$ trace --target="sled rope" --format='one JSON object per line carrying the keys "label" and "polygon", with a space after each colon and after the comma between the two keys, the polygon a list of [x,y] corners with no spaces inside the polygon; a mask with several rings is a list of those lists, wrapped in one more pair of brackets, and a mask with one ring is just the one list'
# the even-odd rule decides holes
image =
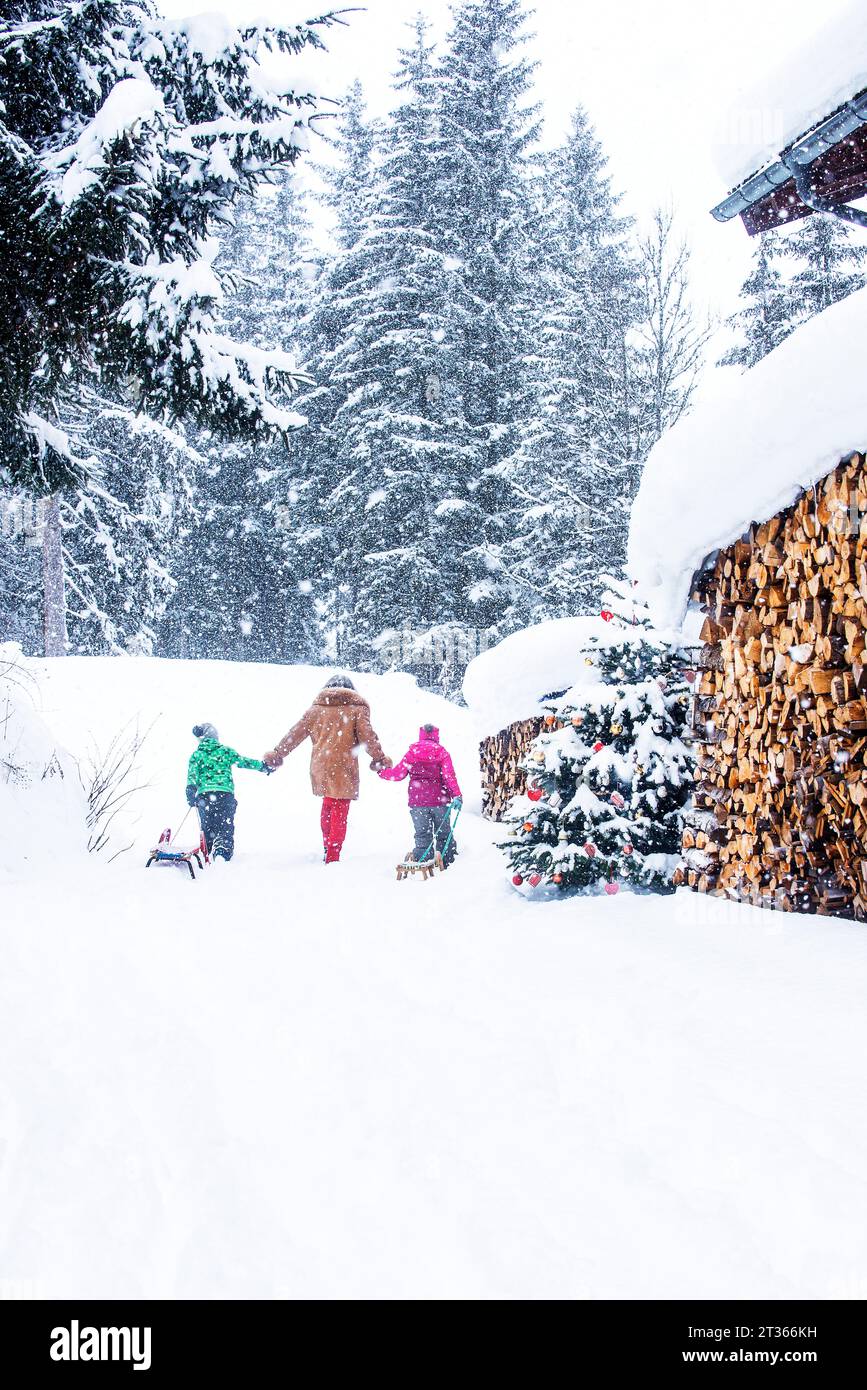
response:
{"label": "sled rope", "polygon": [[[442,849],[440,852],[444,857],[453,837],[456,824],[463,806],[458,806],[456,816],[455,814],[453,821],[450,817],[450,828],[448,836]],[[418,863],[423,863],[427,861],[429,856],[434,857],[436,852],[436,836],[434,835],[430,845],[425,851]],[[450,803],[450,807],[455,803]]]}
{"label": "sled rope", "polygon": [[170,845],[174,845],[176,835],[180,834],[189,818],[189,812],[193,809],[191,805],[186,808],[186,815],[176,829],[170,840]]}

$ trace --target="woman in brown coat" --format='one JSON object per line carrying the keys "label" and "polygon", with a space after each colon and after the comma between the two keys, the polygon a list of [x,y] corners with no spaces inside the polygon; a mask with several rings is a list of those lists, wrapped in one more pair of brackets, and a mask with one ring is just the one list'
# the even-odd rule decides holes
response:
{"label": "woman in brown coat", "polygon": [[311,779],[313,794],[323,798],[321,820],[325,863],[338,862],[345,837],[350,802],[359,796],[359,755],[364,748],[371,756],[371,771],[392,767],[391,759],[387,758],[371,725],[369,706],[348,677],[338,675],[331,678],[306,712],[274,749],[264,755],[264,762],[271,768],[279,767],[286,756],[308,738],[312,740]]}

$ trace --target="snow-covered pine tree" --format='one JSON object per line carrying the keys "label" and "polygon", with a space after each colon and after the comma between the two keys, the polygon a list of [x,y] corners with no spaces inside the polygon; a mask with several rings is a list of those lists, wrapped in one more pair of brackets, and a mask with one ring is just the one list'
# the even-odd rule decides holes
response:
{"label": "snow-covered pine tree", "polygon": [[42,562],[39,511],[42,504],[31,496],[0,488],[0,644],[7,641],[18,642],[26,655],[42,654]]}
{"label": "snow-covered pine tree", "polygon": [[867,242],[862,231],[830,215],[816,214],[805,219],[789,234],[780,238],[780,248],[789,260],[800,265],[791,278],[791,293],[800,320],[807,319],[867,284]]}
{"label": "snow-covered pine tree", "polygon": [[626,533],[625,516],[639,473],[630,384],[630,334],[634,331],[640,304],[638,274],[630,241],[631,221],[618,213],[619,197],[612,192],[606,157],[583,107],[576,109],[565,144],[539,158],[534,186],[534,220],[530,242],[534,262],[525,269],[531,291],[525,390],[526,429],[508,470],[515,497],[514,537],[509,549],[509,571],[520,580],[528,620],[587,611],[596,596],[599,572],[622,561]]}
{"label": "snow-covered pine tree", "polygon": [[0,233],[4,248],[0,271],[0,465],[9,481],[48,491],[81,475],[83,465],[58,425],[69,397],[83,381],[134,391],[138,408],[160,418],[189,417],[230,434],[261,439],[295,422],[279,398],[295,381],[291,356],[250,350],[217,331],[213,310],[221,295],[221,277],[212,264],[212,231],[228,218],[236,198],[270,177],[273,169],[292,162],[307,142],[307,126],[319,103],[304,83],[279,90],[261,75],[261,55],[271,49],[290,55],[323,45],[319,30],[333,21],[328,15],[312,24],[234,27],[215,15],[177,21],[161,18],[150,0],[96,0],[84,4],[41,0],[6,4],[0,25]]}
{"label": "snow-covered pine tree", "polygon": [[312,383],[297,401],[308,423],[299,436],[305,485],[294,523],[306,538],[308,574],[314,576],[312,595],[323,629],[325,654],[336,662],[361,665],[354,621],[357,600],[364,581],[363,549],[353,536],[368,503],[375,506],[375,492],[364,470],[347,447],[346,432],[367,392],[375,388],[373,368],[367,357],[373,326],[370,321],[381,273],[368,247],[368,234],[374,215],[374,154],[380,134],[378,125],[367,120],[362,85],[356,81],[348,93],[336,124],[335,160],[320,169],[324,186],[321,199],[334,213],[335,252],[325,260],[305,324],[306,364]]}
{"label": "snow-covered pine tree", "polygon": [[675,634],[663,634],[654,629],[648,609],[629,582],[607,576],[602,611],[613,615],[606,621],[639,638],[630,666],[613,665],[613,651],[604,653],[602,670],[624,684],[625,698],[620,722],[624,733],[631,729],[633,763],[628,800],[622,812],[629,824],[631,852],[626,853],[620,872],[625,883],[664,892],[671,890],[671,879],[680,857],[684,816],[693,793],[695,756],[685,737],[691,694],[686,677],[687,655]]}
{"label": "snow-covered pine tree", "polygon": [[791,286],[784,272],[785,261],[784,240],[770,231],[759,235],[753,254],[753,265],[740,290],[740,307],[727,321],[730,328],[736,335],[736,341],[720,360],[719,365],[735,365],[747,368],[752,367],[783,341],[797,326],[796,308]]}
{"label": "snow-covered pine tree", "polygon": [[359,87],[351,91],[341,128],[338,163],[327,172],[329,202],[336,209],[339,247],[323,278],[317,310],[311,315],[313,391],[299,403],[312,418],[307,454],[322,483],[320,510],[327,518],[332,551],[326,602],[335,639],[334,657],[363,669],[410,665],[426,680],[441,683],[461,634],[455,611],[461,599],[449,586],[445,557],[462,554],[475,538],[457,493],[465,490],[466,457],[452,419],[453,404],[443,386],[448,377],[448,274],[437,230],[442,214],[439,202],[435,82],[426,24],[420,19],[414,24],[414,43],[401,52],[395,83],[400,99],[385,132],[376,141],[366,121]]}
{"label": "snow-covered pine tree", "polygon": [[687,719],[688,689],[682,674],[683,654],[651,629],[645,609],[633,599],[629,584],[610,579],[597,632],[591,634],[575,665],[582,676],[567,694],[550,704],[545,730],[533,745],[527,758],[528,794],[516,798],[507,820],[507,837],[503,842],[516,885],[553,884],[562,890],[614,889],[620,882],[659,892],[670,892],[672,875],[679,859],[683,813],[692,789],[692,754],[681,736]]}
{"label": "snow-covered pine tree", "polygon": [[[202,432],[197,442],[204,456],[195,478],[195,504],[178,557],[179,583],[162,629],[166,649],[170,654],[264,661],[316,661],[321,650],[307,581],[305,539],[308,527],[300,501],[305,488],[301,444],[303,430],[298,428],[285,440],[261,443],[229,442]],[[236,210],[235,225],[224,241],[218,263],[232,289],[223,303],[220,325],[226,333],[266,352],[291,343],[300,362],[304,350],[301,323],[308,309],[316,267],[302,190],[291,172],[254,198],[242,200]]]}
{"label": "snow-covered pine tree", "polygon": [[175,575],[180,538],[191,517],[194,479],[204,460],[189,443],[181,429],[165,426],[117,401],[109,401],[86,389],[79,404],[82,420],[77,432],[92,461],[88,480],[60,497],[60,522],[62,527],[68,650],[88,654],[152,654],[158,649],[158,633],[166,607],[177,586]]}
{"label": "snow-covered pine tree", "polygon": [[534,64],[525,55],[524,13],[520,0],[460,0],[437,74],[438,238],[448,276],[448,313],[442,351],[441,414],[464,458],[453,495],[444,497],[437,510],[455,543],[443,548],[439,575],[454,621],[483,633],[520,626],[523,584],[509,570],[507,551],[514,519],[514,496],[509,479],[510,461],[521,452],[521,437],[530,422],[525,391],[525,366],[529,345],[528,231],[532,216],[528,174],[538,129],[537,108],[528,103]]}

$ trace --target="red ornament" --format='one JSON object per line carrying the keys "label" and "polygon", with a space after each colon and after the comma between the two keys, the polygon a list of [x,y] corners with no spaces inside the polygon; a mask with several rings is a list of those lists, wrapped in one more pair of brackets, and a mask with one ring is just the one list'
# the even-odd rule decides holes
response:
{"label": "red ornament", "polygon": [[597,741],[593,746],[594,753],[597,753],[603,750],[604,745],[602,741]]}
{"label": "red ornament", "polygon": [[685,678],[687,682],[691,683],[695,681],[696,677],[696,671],[692,669],[686,669],[683,673]]}
{"label": "red ornament", "polygon": [[614,895],[618,893],[619,889],[619,886],[615,881],[605,882],[604,889],[605,893],[609,895]]}
{"label": "red ornament", "polygon": [[558,885],[562,883],[562,875],[558,873],[553,875],[552,881]]}
{"label": "red ornament", "polygon": [[624,855],[631,855],[633,852],[633,848],[632,844],[626,844],[623,848]]}
{"label": "red ornament", "polygon": [[585,851],[588,856],[592,858],[596,855],[596,847],[590,842],[586,842],[584,846]]}
{"label": "red ornament", "polygon": [[541,882],[541,877],[539,874],[535,874],[530,877],[529,882],[530,886],[536,888]]}
{"label": "red ornament", "polygon": [[525,832],[531,832],[534,828],[533,823],[529,821],[524,823],[523,828]]}
{"label": "red ornament", "polygon": [[521,886],[523,883],[523,877],[519,874],[515,874],[512,879],[512,883],[517,887]]}
{"label": "red ornament", "polygon": [[600,615],[603,620],[607,622],[611,621],[614,615],[612,611],[604,608],[601,611]]}
{"label": "red ornament", "polygon": [[530,788],[527,793],[528,799],[534,802],[538,802],[541,798],[543,794],[542,790],[538,788]]}
{"label": "red ornament", "polygon": [[618,793],[614,791],[611,795],[610,800],[615,807],[619,809],[625,807],[625,799]]}

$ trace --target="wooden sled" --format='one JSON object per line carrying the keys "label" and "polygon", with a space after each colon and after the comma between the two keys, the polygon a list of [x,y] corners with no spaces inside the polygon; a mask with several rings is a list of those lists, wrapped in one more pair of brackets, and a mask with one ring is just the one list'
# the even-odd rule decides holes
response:
{"label": "wooden sled", "polygon": [[399,862],[396,867],[398,882],[420,873],[422,881],[433,878],[436,869],[444,870],[443,859],[439,850],[432,859],[426,859],[422,861],[416,861],[413,852],[410,850],[403,861]]}

